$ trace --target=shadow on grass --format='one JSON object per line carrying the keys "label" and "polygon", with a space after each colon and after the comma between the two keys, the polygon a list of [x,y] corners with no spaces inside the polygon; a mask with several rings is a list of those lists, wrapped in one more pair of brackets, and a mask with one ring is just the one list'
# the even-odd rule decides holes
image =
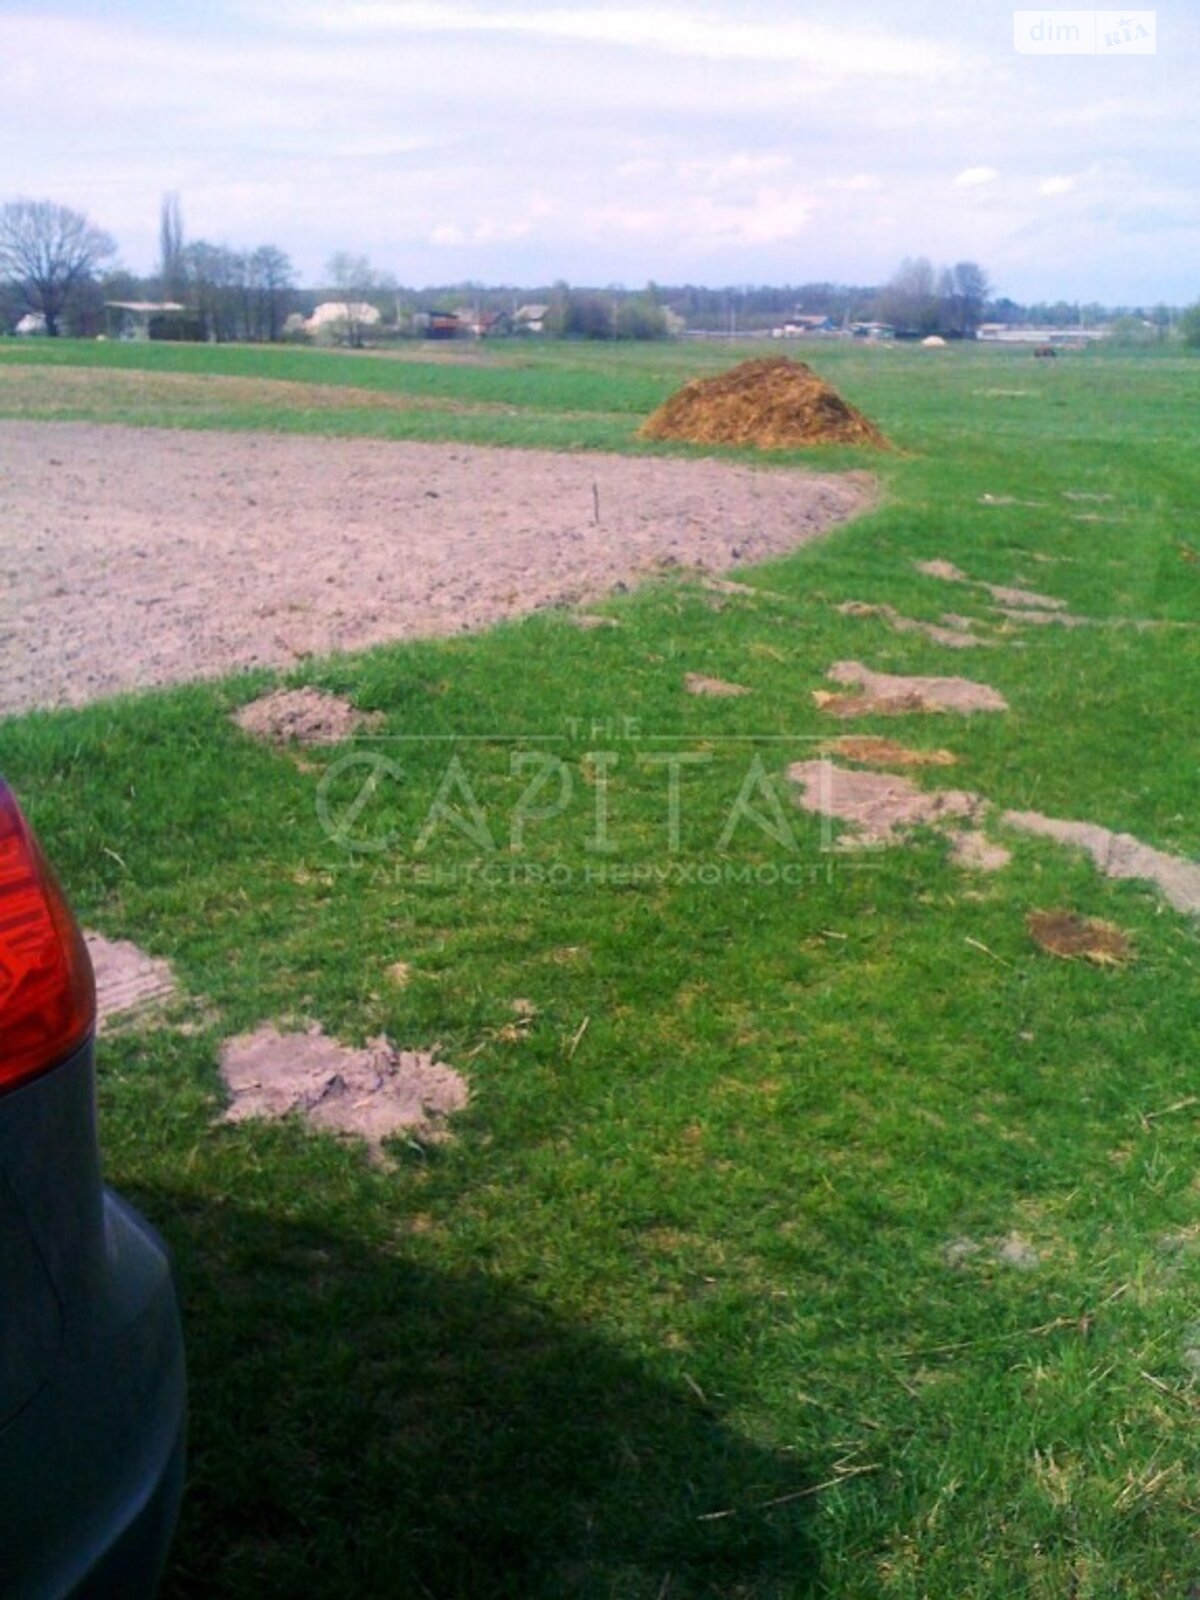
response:
{"label": "shadow on grass", "polygon": [[814,1482],[801,1460],[757,1448],[721,1422],[698,1396],[664,1382],[603,1338],[563,1321],[527,1296],[478,1272],[432,1270],[343,1237],[240,1208],[144,1188],[130,1196],[161,1224],[177,1255],[189,1349],[192,1417],[189,1489],[161,1600],[233,1597],[514,1597],[795,1597],[813,1592],[817,1565],[805,1527],[811,1501],[763,1504]]}

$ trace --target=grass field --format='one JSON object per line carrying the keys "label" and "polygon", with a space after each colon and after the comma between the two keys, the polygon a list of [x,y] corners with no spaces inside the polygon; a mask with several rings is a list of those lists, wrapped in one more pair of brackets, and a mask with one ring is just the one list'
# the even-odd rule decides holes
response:
{"label": "grass field", "polygon": [[[1009,351],[819,348],[810,359],[900,447],[875,461],[845,451],[779,459],[879,471],[880,508],[825,541],[744,577],[762,592],[716,598],[682,574],[605,604],[621,627],[584,633],[551,613],[483,635],[315,663],[287,680],[253,676],[0,723],[0,759],[89,925],[173,960],[200,1025],[126,1032],[103,1041],[100,1092],[108,1176],[159,1224],[178,1256],[192,1370],[192,1477],[166,1596],[630,1597],[1186,1597],[1200,1585],[1200,1179],[1200,953],[1194,927],[1143,883],[1113,882],[1058,845],[1008,833],[1013,864],[991,876],[954,869],[938,837],[859,857],[822,850],[822,824],[784,802],[793,844],[728,817],[755,756],[774,779],[837,727],[811,701],[829,663],[852,657],[884,671],[967,673],[1003,691],[1008,714],[854,724],[959,757],[922,781],[1129,832],[1160,848],[1200,859],[1196,712],[1200,659],[1200,365],[1180,357],[1090,352],[1049,363]],[[0,414],[634,450],[637,421],[685,377],[729,362],[729,349],[560,347],[399,356],[66,344],[0,347]],[[353,1043],[383,1031],[408,1048],[436,1044],[473,1086],[451,1143],[397,1146],[392,1170],[291,1126],[216,1127],[219,1040],[266,1020],[309,1019]],[[273,681],[318,683],[382,714],[392,775],[336,835],[361,782],[337,750],[299,764],[240,735],[228,713]],[[834,608],[845,599],[885,602],[918,619],[953,610],[989,618],[982,594],[919,575],[913,561],[937,556],[991,583],[1029,582],[1102,626],[1014,628],[996,648],[957,653]],[[1112,921],[1133,937],[1135,959],[1115,969],[1053,959],[1025,931],[1030,910],[1061,907]],[[511,836],[521,790],[513,753],[550,749],[572,776],[572,803]],[[422,854],[414,846],[454,752],[495,844],[445,823]],[[711,702],[681,692],[688,670],[736,680],[751,696]],[[702,757],[681,771],[677,839],[670,838],[664,752]],[[598,752],[607,752],[608,854],[595,852]]]}

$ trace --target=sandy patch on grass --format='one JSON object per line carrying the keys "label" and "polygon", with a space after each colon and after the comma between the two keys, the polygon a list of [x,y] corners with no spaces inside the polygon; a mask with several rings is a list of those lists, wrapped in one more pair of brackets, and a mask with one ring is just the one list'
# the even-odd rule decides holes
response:
{"label": "sandy patch on grass", "polygon": [[117,1023],[129,1023],[145,1017],[156,1017],[177,994],[177,984],[170,964],[164,960],[152,957],[129,941],[108,939],[97,933],[85,930],[84,939],[91,959],[96,981],[98,1024],[101,1032]]}
{"label": "sandy patch on grass", "polygon": [[956,626],[945,626],[903,616],[888,604],[849,600],[836,607],[840,614],[857,617],[879,617],[885,620],[894,631],[905,633],[918,633],[936,643],[950,648],[961,649],[992,644],[994,641],[977,636],[964,628]]}
{"label": "sandy patch on grass", "polygon": [[340,1045],[314,1024],[303,1032],[284,1033],[269,1025],[225,1041],[220,1052],[221,1074],[232,1098],[221,1119],[232,1124],[254,1118],[279,1119],[299,1114],[314,1128],[364,1139],[377,1159],[384,1140],[404,1131],[428,1140],[444,1133],[446,1119],[468,1103],[468,1084],[459,1074],[427,1052],[399,1051],[382,1036],[361,1049]]}
{"label": "sandy patch on grass", "polygon": [[701,586],[709,592],[728,596],[775,600],[785,600],[789,598],[773,590],[757,588],[741,582],[714,577],[703,573],[700,578]]}
{"label": "sandy patch on grass", "polygon": [[940,558],[914,562],[917,570],[922,574],[950,582],[971,583],[969,577],[950,561]]}
{"label": "sandy patch on grass", "polygon": [[583,630],[612,629],[621,627],[618,619],[602,615],[589,613],[576,613],[569,616],[568,620],[575,626]]}
{"label": "sandy patch on grass", "polygon": [[[924,791],[902,774],[842,768],[825,758],[797,763],[788,768],[787,777],[798,788],[797,803],[805,810],[845,822],[849,826],[848,846],[894,845],[916,826],[934,827],[949,837],[953,862],[967,870],[996,871],[1007,866],[1012,856],[1005,846],[988,839],[981,824],[996,812],[984,796],[964,790]],[[1128,834],[1117,833],[1095,824],[1054,819],[1036,812],[1003,811],[1000,820],[1008,826],[1086,850],[1106,877],[1151,882],[1175,909],[1187,914],[1200,914],[1200,863],[1155,849]],[[1079,918],[1073,934],[1065,921],[1038,923],[1038,929],[1064,941],[1076,936],[1099,951],[1107,948],[1114,959],[1121,959],[1119,943],[1126,936],[1095,919]],[[871,741],[835,740],[826,745],[849,759],[871,759]],[[1084,947],[1059,953],[1089,954]],[[1110,929],[1117,941],[1104,946]],[[1057,918],[1072,918],[1074,913],[1053,913]],[[886,748],[890,742],[880,739],[877,746]],[[1103,961],[1103,953],[1089,958]]]}
{"label": "sandy patch on grass", "polygon": [[1091,625],[1091,619],[1062,610],[1047,611],[1043,610],[1006,607],[998,607],[998,612],[1008,620],[1019,624],[1047,626],[1054,625],[1073,628]]}
{"label": "sandy patch on grass", "polygon": [[1010,864],[1012,858],[1011,853],[1005,846],[989,839],[981,829],[975,828],[956,833],[951,838],[951,858],[955,865],[966,871],[997,872],[1002,870]]}
{"label": "sandy patch on grass", "polygon": [[379,727],[383,720],[381,714],[361,712],[345,699],[314,687],[274,691],[241,707],[232,717],[238,726],[254,737],[276,744],[296,743],[312,746],[332,745],[343,742],[358,733]]}
{"label": "sandy patch on grass", "polygon": [[1035,1270],[1041,1263],[1041,1255],[1021,1233],[1013,1232],[1001,1239],[994,1238],[983,1243],[966,1236],[958,1236],[943,1245],[942,1256],[948,1267],[961,1270],[969,1263],[989,1263],[1013,1267],[1019,1270]]}
{"label": "sandy patch on grass", "polygon": [[899,842],[903,835],[919,827],[945,828],[950,825],[976,822],[987,806],[976,793],[953,790],[924,791],[904,776],[838,767],[825,759],[792,764],[786,775],[797,788],[797,802],[804,810],[834,818],[849,825],[848,843],[853,847],[890,845]]}
{"label": "sandy patch on grass", "polygon": [[1061,599],[1022,587],[996,584],[972,578],[952,563],[941,559],[915,562],[916,569],[925,575],[979,589],[989,594],[998,607],[1031,608],[1042,612],[1065,610],[1066,602]]}
{"label": "sandy patch on grass", "polygon": [[693,672],[685,675],[684,684],[686,691],[693,695],[723,698],[744,696],[751,692],[749,688],[729,681]]}
{"label": "sandy patch on grass", "polygon": [[1140,880],[1153,883],[1175,909],[1190,914],[1200,913],[1200,863],[1155,849],[1128,834],[1116,832],[1092,823],[1054,819],[1036,812],[1010,810],[1003,813],[1003,821],[1012,827],[1085,850],[1104,875],[1116,879]]}
{"label": "sandy patch on grass", "polygon": [[663,563],[717,571],[787,553],[871,504],[874,486],[866,476],[773,471],[723,463],[247,433],[195,432],[4,420],[0,424],[0,479],[5,541],[0,556],[0,713],[83,703],[125,690],[210,677],[253,666],[289,667],[309,655],[475,629],[537,609],[600,596],[660,570]]}
{"label": "sandy patch on grass", "polygon": [[836,684],[857,686],[859,693],[848,695],[814,690],[814,698],[819,707],[833,715],[845,718],[869,714],[898,715],[913,713],[946,713],[969,714],[981,711],[1003,711],[1009,708],[1002,695],[990,686],[960,677],[931,677],[896,675],[873,671],[857,661],[836,662],[827,672],[827,677]]}
{"label": "sandy patch on grass", "polygon": [[1067,959],[1083,958],[1099,965],[1120,965],[1128,961],[1132,953],[1130,941],[1127,935],[1112,923],[1066,910],[1034,910],[1026,919],[1027,930],[1039,947],[1054,955]]}

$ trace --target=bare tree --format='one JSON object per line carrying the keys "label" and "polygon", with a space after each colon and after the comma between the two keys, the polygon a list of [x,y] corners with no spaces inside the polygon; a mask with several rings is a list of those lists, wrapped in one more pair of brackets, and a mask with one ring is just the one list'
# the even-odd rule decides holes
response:
{"label": "bare tree", "polygon": [[288,307],[288,301],[296,278],[290,258],[282,251],[272,245],[262,245],[248,257],[249,279],[255,295],[253,337],[273,342],[280,338]]}
{"label": "bare tree", "polygon": [[188,299],[200,321],[204,337],[213,342],[236,340],[243,317],[243,285],[245,274],[245,258],[226,247],[198,239],[184,248],[183,257],[188,287]]}
{"label": "bare tree", "polygon": [[110,236],[77,212],[51,202],[20,199],[0,206],[0,279],[14,287],[27,311],[42,315],[48,335],[58,336],[61,320],[82,288],[91,281],[99,264],[116,253],[116,245]]}
{"label": "bare tree", "polygon": [[347,252],[337,252],[327,263],[327,273],[343,304],[346,342],[353,348],[360,348],[363,343],[364,318],[362,309],[367,302],[367,296],[378,284],[379,276],[371,267],[367,257],[354,255]]}
{"label": "bare tree", "polygon": [[973,337],[983,316],[984,307],[992,288],[987,274],[976,262],[964,261],[956,264],[952,272],[955,294],[955,305],[958,318],[958,329],[965,337]]}
{"label": "bare tree", "polygon": [[934,267],[927,257],[905,259],[879,296],[878,311],[883,319],[903,331],[930,334],[938,325],[937,279]]}

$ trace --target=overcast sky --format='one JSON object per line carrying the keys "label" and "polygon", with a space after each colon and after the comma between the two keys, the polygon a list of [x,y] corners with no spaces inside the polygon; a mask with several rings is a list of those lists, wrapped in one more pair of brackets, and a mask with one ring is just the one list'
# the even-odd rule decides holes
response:
{"label": "overcast sky", "polygon": [[116,237],[124,264],[141,273],[154,268],[161,194],[179,192],[187,239],[285,248],[305,282],[319,282],[331,253],[351,249],[410,285],[453,282],[570,283],[884,281],[907,255],[978,260],[1013,298],[1192,303],[1200,294],[1200,7],[1177,0],[1157,10],[1157,55],[1025,55],[1013,48],[1013,7],[988,0],[898,0],[892,4],[714,0],[704,5],[559,0],[106,0],[0,1],[0,198],[49,198],[85,211]]}

